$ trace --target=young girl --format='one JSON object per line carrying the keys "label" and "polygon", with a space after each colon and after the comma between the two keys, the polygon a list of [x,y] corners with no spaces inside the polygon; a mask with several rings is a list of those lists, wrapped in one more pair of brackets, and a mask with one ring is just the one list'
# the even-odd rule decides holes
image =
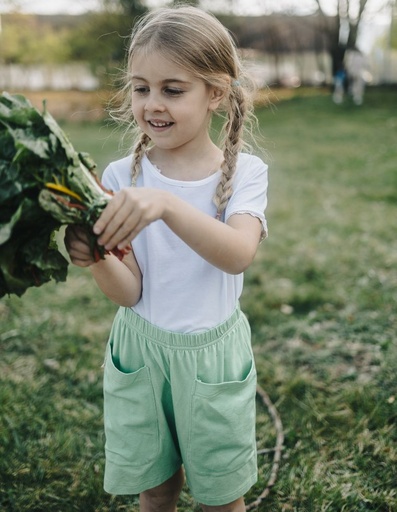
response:
{"label": "young girl", "polygon": [[[104,380],[104,416],[106,439],[105,491],[114,494],[140,494],[141,511],[174,512],[185,477],[191,492],[204,511],[245,511],[243,496],[257,480],[257,463],[255,433],[255,409],[256,375],[250,340],[250,327],[238,306],[243,284],[243,271],[251,264],[260,241],[266,234],[264,211],[266,206],[267,166],[257,157],[241,152],[243,124],[251,117],[252,109],[234,44],[225,28],[211,15],[193,7],[162,8],[150,13],[134,27],[129,52],[124,109],[141,132],[132,155],[110,164],[103,174],[104,186],[116,192],[93,229],[106,249],[133,247],[122,261],[111,255],[94,264],[84,231],[71,227],[67,229],[66,244],[73,264],[90,267],[99,286],[107,296],[121,306],[115,318],[107,347]],[[211,139],[209,131],[211,115],[217,111],[226,112],[223,151]]]}

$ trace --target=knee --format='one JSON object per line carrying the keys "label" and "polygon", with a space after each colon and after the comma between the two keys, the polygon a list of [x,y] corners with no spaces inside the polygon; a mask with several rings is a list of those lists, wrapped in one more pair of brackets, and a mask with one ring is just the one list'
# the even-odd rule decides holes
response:
{"label": "knee", "polygon": [[174,486],[168,486],[161,485],[161,486],[149,489],[141,493],[141,498],[143,497],[146,501],[150,501],[151,503],[155,503],[160,505],[163,504],[172,503],[176,499],[178,499],[181,488]]}
{"label": "knee", "polygon": [[177,502],[184,483],[184,476],[182,470],[179,470],[175,475],[161,485],[145,491],[140,494],[141,511],[173,511]]}
{"label": "knee", "polygon": [[243,497],[238,499],[228,504],[216,506],[201,505],[203,512],[244,512],[245,510],[245,505]]}
{"label": "knee", "polygon": [[180,495],[175,491],[177,490],[165,489],[160,490],[152,489],[149,490],[145,491],[140,494],[140,510],[146,512],[174,512],[176,509],[176,504]]}

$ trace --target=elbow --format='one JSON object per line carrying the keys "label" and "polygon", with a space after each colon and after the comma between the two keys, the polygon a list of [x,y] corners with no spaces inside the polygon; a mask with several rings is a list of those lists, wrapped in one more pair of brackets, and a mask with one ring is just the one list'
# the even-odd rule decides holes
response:
{"label": "elbow", "polygon": [[108,298],[117,305],[123,307],[130,308],[136,305],[139,301],[141,297],[142,292],[141,287],[135,288],[126,286],[128,287],[123,289],[119,289],[117,293],[113,293],[105,292]]}
{"label": "elbow", "polygon": [[131,301],[126,299],[124,300],[115,300],[114,302],[118,305],[122,307],[128,308],[132,308],[136,303],[136,301]]}
{"label": "elbow", "polygon": [[123,301],[123,304],[119,304],[122,306],[127,308],[131,308],[137,304],[141,298],[141,289],[140,289],[135,292],[137,293],[126,294],[126,295]]}
{"label": "elbow", "polygon": [[237,275],[243,273],[250,267],[253,262],[257,252],[259,244],[257,240],[253,237],[247,237],[239,240],[239,242],[235,246],[235,251],[230,251],[228,255],[224,253],[226,266],[228,267],[227,272],[233,275]]}
{"label": "elbow", "polygon": [[226,269],[225,270],[228,274],[236,275],[240,274],[244,272],[249,268],[253,261],[255,256],[255,252],[254,254],[248,254],[243,256],[245,257],[237,258],[233,259],[233,261],[229,261]]}
{"label": "elbow", "polygon": [[240,265],[233,267],[226,271],[230,274],[233,275],[238,275],[243,273],[248,269],[250,265]]}
{"label": "elbow", "polygon": [[136,305],[139,301],[140,297],[136,298],[136,297],[123,296],[123,297],[118,296],[116,297],[109,297],[112,302],[113,302],[119,306],[127,308],[131,308]]}

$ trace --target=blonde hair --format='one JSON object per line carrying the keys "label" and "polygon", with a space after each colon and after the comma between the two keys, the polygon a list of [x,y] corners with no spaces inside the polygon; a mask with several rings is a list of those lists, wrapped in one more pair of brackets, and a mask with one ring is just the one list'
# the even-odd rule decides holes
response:
{"label": "blonde hair", "polygon": [[[236,167],[238,155],[245,143],[243,135],[245,131],[251,132],[252,120],[256,120],[253,114],[253,99],[254,83],[244,73],[233,39],[225,27],[212,15],[196,7],[179,5],[171,8],[160,8],[150,12],[140,19],[133,28],[128,55],[127,71],[123,91],[124,98],[119,112],[130,127],[135,125],[131,107],[131,85],[128,76],[132,61],[137,51],[144,51],[148,53],[154,51],[162,53],[165,57],[186,70],[209,86],[222,90],[225,94],[217,112],[223,114],[224,122],[221,131],[221,139],[220,143],[224,158],[221,168],[222,174],[213,199],[217,209],[217,218],[221,216],[232,193],[232,180]],[[141,160],[150,143],[150,137],[141,131],[134,148],[132,173],[133,186],[141,169]]]}

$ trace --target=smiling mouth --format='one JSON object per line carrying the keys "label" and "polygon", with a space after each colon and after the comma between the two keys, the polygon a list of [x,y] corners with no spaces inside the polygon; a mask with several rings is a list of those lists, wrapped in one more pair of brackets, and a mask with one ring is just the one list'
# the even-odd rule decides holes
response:
{"label": "smiling mouth", "polygon": [[148,122],[152,127],[157,128],[163,128],[168,127],[174,124],[175,123],[170,122],[152,121],[149,120]]}

